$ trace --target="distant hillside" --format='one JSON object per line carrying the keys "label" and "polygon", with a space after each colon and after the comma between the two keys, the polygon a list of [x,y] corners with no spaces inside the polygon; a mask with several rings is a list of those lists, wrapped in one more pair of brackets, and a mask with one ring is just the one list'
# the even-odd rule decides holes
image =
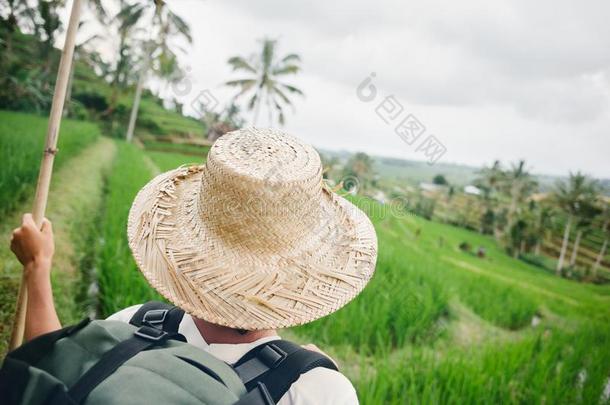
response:
{"label": "distant hillside", "polygon": [[431,182],[435,175],[442,174],[451,185],[464,186],[472,183],[477,176],[477,168],[463,165],[454,164],[438,163],[434,165],[430,165],[426,162],[383,157],[374,157],[375,161],[375,169],[380,176],[400,182],[405,181],[412,183]]}
{"label": "distant hillside", "polygon": [[[373,156],[375,163],[374,170],[380,177],[390,182],[416,184],[423,182],[431,182],[435,175],[441,174],[447,179],[450,184],[460,187],[473,183],[477,177],[477,172],[481,169],[476,167],[458,164],[446,163],[438,163],[431,165],[424,161],[407,160],[403,159],[377,156]],[[541,192],[546,192],[551,190],[557,181],[564,178],[560,176],[545,175],[535,174]],[[345,162],[351,154],[351,152],[324,150],[321,152],[327,156],[338,158],[341,162]],[[610,196],[610,179],[600,179],[599,183],[605,195]]]}

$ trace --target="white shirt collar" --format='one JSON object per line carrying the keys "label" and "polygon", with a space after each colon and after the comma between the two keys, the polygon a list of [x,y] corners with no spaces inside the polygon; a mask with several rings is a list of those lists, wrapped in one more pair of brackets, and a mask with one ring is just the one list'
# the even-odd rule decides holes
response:
{"label": "white shirt collar", "polygon": [[255,347],[267,342],[281,339],[279,335],[267,336],[250,343],[232,344],[208,344],[204,339],[190,315],[185,314],[183,319],[179,326],[179,332],[186,337],[188,343],[205,350],[216,357],[225,362],[231,364],[235,363],[248,352]]}

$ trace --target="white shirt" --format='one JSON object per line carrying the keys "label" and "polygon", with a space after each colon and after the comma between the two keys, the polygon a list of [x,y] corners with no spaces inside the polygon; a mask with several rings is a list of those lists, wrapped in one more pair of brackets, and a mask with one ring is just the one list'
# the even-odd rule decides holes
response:
{"label": "white shirt", "polygon": [[[277,405],[350,405],[359,404],[355,389],[349,380],[339,372],[324,368],[315,368],[303,374],[290,388],[279,401]],[[244,355],[253,348],[269,341],[281,339],[281,336],[271,336],[262,338],[251,343],[237,344],[208,344],[203,338],[190,315],[185,314],[179,326],[179,333],[186,337],[187,342],[208,352],[228,364],[234,364]],[[141,305],[135,305],[117,312],[106,319],[128,322],[137,311]]]}

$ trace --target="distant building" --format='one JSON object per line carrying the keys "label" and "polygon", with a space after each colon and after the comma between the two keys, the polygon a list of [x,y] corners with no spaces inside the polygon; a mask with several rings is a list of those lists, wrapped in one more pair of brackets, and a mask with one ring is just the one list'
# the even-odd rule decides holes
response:
{"label": "distant building", "polygon": [[528,200],[538,202],[542,201],[548,198],[549,197],[549,193],[535,193],[531,195],[530,195],[528,199]]}
{"label": "distant building", "polygon": [[479,188],[473,185],[466,185],[463,190],[465,194],[474,195],[478,196],[482,195],[482,190]]}
{"label": "distant building", "polygon": [[384,204],[387,202],[387,198],[386,194],[382,191],[378,189],[372,197],[373,199],[382,204]]}
{"label": "distant building", "polygon": [[421,182],[420,184],[419,182],[419,188],[424,191],[429,192],[438,192],[442,191],[445,187],[446,186],[439,185],[432,183]]}

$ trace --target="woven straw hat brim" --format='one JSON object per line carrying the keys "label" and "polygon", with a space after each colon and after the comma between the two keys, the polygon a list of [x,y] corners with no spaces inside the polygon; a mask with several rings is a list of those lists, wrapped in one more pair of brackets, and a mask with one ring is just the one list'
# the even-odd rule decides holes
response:
{"label": "woven straw hat brim", "polygon": [[225,235],[220,235],[202,219],[199,209],[201,178],[206,166],[194,166],[181,168],[161,174],[148,183],[138,194],[129,213],[128,228],[129,245],[139,268],[147,280],[161,295],[193,316],[217,324],[240,329],[253,330],[282,328],[308,323],[338,310],[360,293],[374,273],[377,253],[377,241],[373,226],[365,214],[345,199],[325,189],[309,235],[303,235],[299,242],[280,249],[281,241],[276,244],[271,241],[255,248],[245,246]]}

